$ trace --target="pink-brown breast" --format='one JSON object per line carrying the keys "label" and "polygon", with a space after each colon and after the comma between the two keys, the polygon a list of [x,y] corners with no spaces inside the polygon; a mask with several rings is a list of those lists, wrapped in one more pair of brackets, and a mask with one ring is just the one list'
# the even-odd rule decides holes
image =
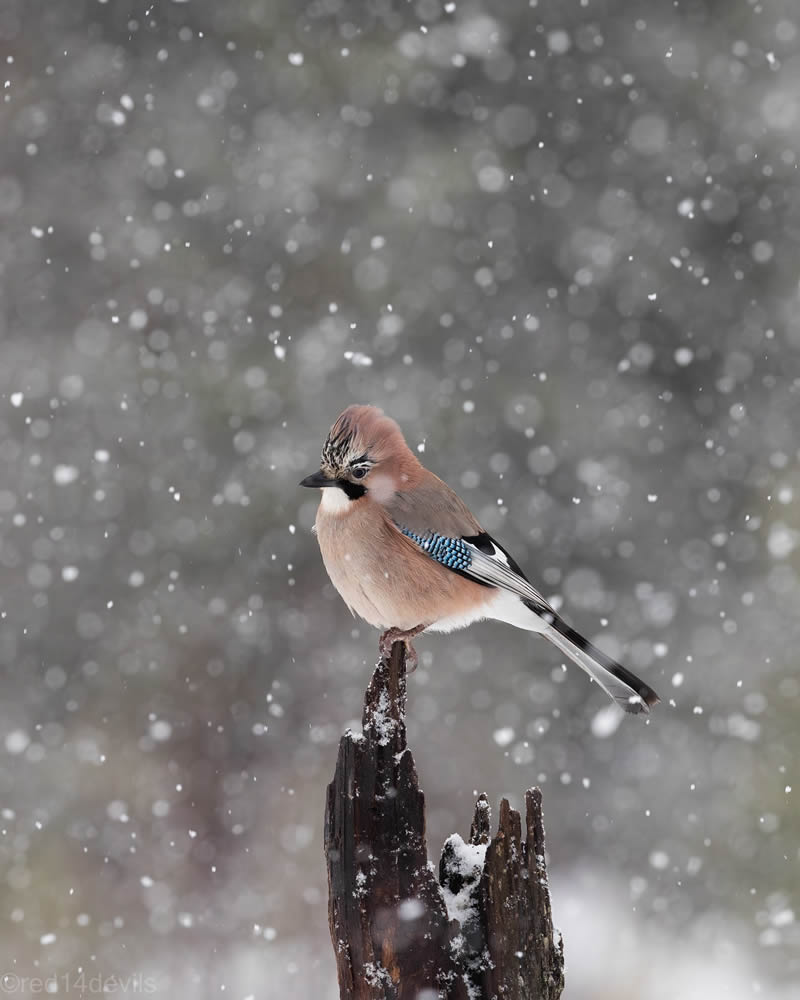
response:
{"label": "pink-brown breast", "polygon": [[485,603],[492,591],[444,568],[418,549],[415,544],[400,533],[379,505],[365,498],[351,502],[339,512],[329,512],[320,504],[315,527],[325,567],[335,588],[352,611],[375,627],[410,629],[422,624],[429,625],[440,619],[463,615]]}

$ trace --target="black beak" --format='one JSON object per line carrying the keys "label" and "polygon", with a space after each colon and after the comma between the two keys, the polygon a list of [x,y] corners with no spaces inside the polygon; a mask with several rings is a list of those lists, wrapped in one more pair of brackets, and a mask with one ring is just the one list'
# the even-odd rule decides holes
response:
{"label": "black beak", "polygon": [[313,488],[320,488],[331,487],[337,485],[337,480],[328,478],[322,471],[318,471],[304,478],[299,484],[299,486]]}

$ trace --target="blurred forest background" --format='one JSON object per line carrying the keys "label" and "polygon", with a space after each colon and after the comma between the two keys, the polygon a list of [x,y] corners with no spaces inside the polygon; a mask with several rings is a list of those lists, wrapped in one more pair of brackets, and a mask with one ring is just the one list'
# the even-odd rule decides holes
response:
{"label": "blurred forest background", "polygon": [[317,498],[295,484],[315,468],[326,429],[348,402],[378,402],[575,625],[652,682],[664,699],[649,723],[619,717],[600,691],[537,638],[494,623],[416,643],[423,660],[409,687],[409,734],[428,801],[430,854],[456,829],[466,834],[477,790],[518,803],[529,784],[543,786],[556,920],[566,936],[567,1000],[789,998],[800,978],[800,624],[800,246],[800,13],[795,0],[530,0],[529,4],[467,0],[0,1],[0,395],[0,970],[4,992],[34,995],[24,976],[142,976],[140,991],[163,997],[333,1000],[337,995],[327,923],[321,813],[341,731],[358,722],[378,634],[352,619],[328,583],[311,529]]}

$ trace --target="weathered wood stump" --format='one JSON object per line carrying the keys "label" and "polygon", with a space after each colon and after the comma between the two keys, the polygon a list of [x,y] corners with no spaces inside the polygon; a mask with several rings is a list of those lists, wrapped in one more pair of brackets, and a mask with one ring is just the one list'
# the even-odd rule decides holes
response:
{"label": "weathered wood stump", "polygon": [[334,779],[328,788],[325,821],[325,844],[329,885],[329,919],[342,1000],[557,1000],[563,988],[563,952],[559,934],[553,927],[545,863],[540,791],[533,788],[526,793],[525,841],[519,814],[503,799],[497,835],[490,837],[490,807],[485,795],[479,796],[468,843],[455,833],[446,841],[439,865],[439,880],[428,860],[425,836],[425,806],[412,755],[406,743],[405,714],[406,683],[405,645],[395,642],[390,658],[379,661],[366,693],[361,737],[348,732],[341,739]]}

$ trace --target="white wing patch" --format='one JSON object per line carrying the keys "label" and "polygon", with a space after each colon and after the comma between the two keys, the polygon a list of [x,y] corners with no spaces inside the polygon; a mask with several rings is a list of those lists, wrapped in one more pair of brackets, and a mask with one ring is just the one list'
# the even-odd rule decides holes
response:
{"label": "white wing patch", "polygon": [[535,606],[537,613],[541,615],[548,624],[555,618],[555,614],[539,592],[526,580],[510,567],[507,556],[494,542],[491,543],[494,551],[491,555],[483,552],[470,542],[467,543],[472,561],[467,574],[477,580],[501,588],[529,601]]}
{"label": "white wing patch", "polygon": [[490,544],[492,545],[493,551],[490,555],[490,557],[501,562],[510,568],[507,555],[503,550],[499,548],[493,540],[489,539]]}

